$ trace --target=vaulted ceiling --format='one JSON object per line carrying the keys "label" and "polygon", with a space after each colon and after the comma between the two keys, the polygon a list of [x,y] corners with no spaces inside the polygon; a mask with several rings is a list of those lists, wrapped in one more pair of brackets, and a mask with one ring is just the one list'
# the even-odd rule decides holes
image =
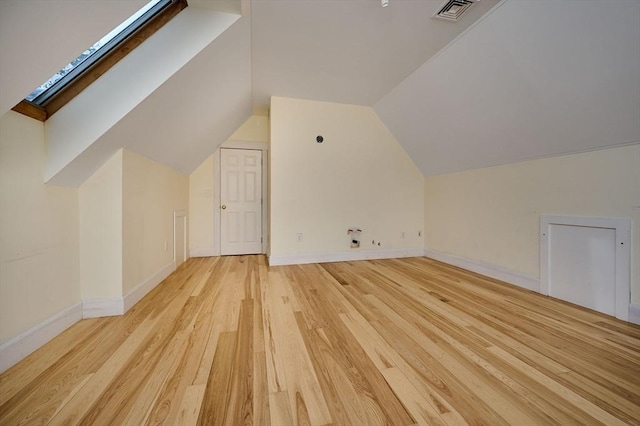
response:
{"label": "vaulted ceiling", "polygon": [[[46,175],[53,183],[78,186],[117,148],[124,147],[189,174],[252,113],[266,114],[271,95],[372,106],[426,176],[541,157],[640,142],[640,0],[479,0],[455,23],[430,18],[443,0],[390,0],[390,7],[382,8],[378,0],[190,0],[184,15],[145,42],[149,48],[131,53],[123,65],[101,77],[104,95],[110,86],[124,93],[110,96],[108,105],[99,105],[99,87],[81,94],[44,124],[51,158]],[[146,0],[1,0],[0,5],[0,114],[4,114],[30,91],[141,6]],[[172,63],[171,73],[156,76],[156,65],[143,73],[155,82],[146,93],[133,96],[141,76],[134,76],[150,59],[149,52],[165,52]],[[190,40],[200,43],[194,54],[180,55]],[[215,29],[213,22],[226,22],[224,29]],[[99,123],[107,115],[110,121]]]}
{"label": "vaulted ceiling", "polygon": [[270,96],[274,95],[323,101],[371,106],[498,3],[497,0],[483,0],[475,4],[464,13],[456,23],[430,18],[442,6],[443,0],[390,0],[390,6],[383,8],[379,0],[253,0],[252,5],[252,47],[253,93],[254,105],[258,108],[268,105]]}
{"label": "vaulted ceiling", "polygon": [[502,3],[465,34],[427,62],[375,104],[375,109],[426,176],[603,148],[640,143],[640,0],[510,0]]}

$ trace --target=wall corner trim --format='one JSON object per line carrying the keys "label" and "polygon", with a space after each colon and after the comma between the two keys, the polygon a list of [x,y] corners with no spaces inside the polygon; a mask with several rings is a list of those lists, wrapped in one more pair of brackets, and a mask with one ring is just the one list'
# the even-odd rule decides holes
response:
{"label": "wall corner trim", "polygon": [[50,317],[26,331],[20,334],[0,345],[0,374],[13,366],[74,324],[82,319],[83,309],[80,302],[65,309]]}
{"label": "wall corner trim", "polygon": [[466,258],[447,253],[426,249],[423,256],[436,260],[493,278],[529,290],[540,293],[540,284],[539,280],[499,266],[476,260]]}
{"label": "wall corner trim", "polygon": [[292,265],[299,264],[322,263],[332,262],[351,261],[382,259],[411,257],[423,257],[423,250],[415,248],[409,248],[405,249],[362,250],[334,252],[318,253],[302,253],[270,256],[268,259],[270,266]]}
{"label": "wall corner trim", "polygon": [[172,261],[151,277],[138,285],[123,297],[85,300],[82,301],[82,308],[83,318],[90,318],[123,315],[167,277],[176,269],[174,261]]}
{"label": "wall corner trim", "polygon": [[628,322],[638,325],[640,325],[640,305],[632,303],[629,306]]}
{"label": "wall corner trim", "polygon": [[82,319],[110,316],[115,316],[124,314],[124,299],[120,297],[116,297],[114,298],[93,299],[83,300],[82,303]]}

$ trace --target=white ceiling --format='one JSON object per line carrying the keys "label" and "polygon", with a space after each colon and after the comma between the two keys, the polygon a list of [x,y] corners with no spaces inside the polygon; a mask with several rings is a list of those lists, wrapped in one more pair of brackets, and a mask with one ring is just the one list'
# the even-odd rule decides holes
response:
{"label": "white ceiling", "polygon": [[[430,19],[442,0],[390,0],[390,7],[382,8],[378,0],[191,0],[189,10],[241,11],[243,16],[134,108],[102,134],[62,172],[60,183],[77,186],[118,147],[125,147],[188,174],[254,112],[265,113],[271,95],[372,106],[426,176],[510,162],[531,158],[640,142],[640,0],[501,0],[480,0],[456,23]],[[0,115],[5,112],[31,90],[139,7],[145,0],[0,0]],[[62,44],[41,41],[64,40]]]}
{"label": "white ceiling", "polygon": [[[98,140],[98,145],[117,147],[125,140],[127,148],[153,160],[166,164],[177,170],[187,174],[193,171],[223,142],[251,116],[250,29],[249,21],[240,19],[210,45],[182,68]],[[143,127],[141,123],[154,123]],[[148,139],[151,133],[153,140]]]}
{"label": "white ceiling", "polygon": [[4,114],[23,99],[27,95],[82,52],[142,7],[148,0],[115,1],[111,0],[0,0],[0,115]]}
{"label": "white ceiling", "polygon": [[539,0],[533,1],[511,0],[503,3],[468,32],[422,66],[375,105],[375,109],[425,175],[432,175],[640,142],[640,0],[575,1]]}
{"label": "white ceiling", "polygon": [[372,105],[480,17],[496,5],[497,0],[482,0],[471,7],[458,22],[450,22],[431,18],[444,0],[390,0],[390,5],[384,9],[378,0],[252,0],[252,62],[254,107],[261,112],[267,106],[272,95],[341,103]]}
{"label": "white ceiling", "polygon": [[189,7],[155,34],[44,123],[48,154],[45,172],[46,181],[59,185],[78,186],[121,147],[131,150],[187,174],[194,170],[209,154],[251,115],[250,32],[250,21],[235,14],[221,13],[211,9],[199,10]]}

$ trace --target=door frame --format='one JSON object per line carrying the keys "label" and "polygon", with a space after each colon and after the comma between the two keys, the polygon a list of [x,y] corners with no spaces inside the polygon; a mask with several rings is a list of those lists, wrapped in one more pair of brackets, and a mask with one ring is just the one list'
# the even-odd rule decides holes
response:
{"label": "door frame", "polygon": [[262,239],[261,252],[266,255],[268,244],[268,202],[269,198],[268,193],[268,156],[269,146],[267,142],[242,141],[226,141],[217,148],[213,155],[213,168],[214,194],[213,198],[214,208],[214,233],[213,238],[214,252],[214,256],[220,256],[221,252],[221,214],[220,210],[221,200],[221,149],[226,148],[231,149],[258,150],[262,151],[262,203],[261,207],[262,211],[262,232],[261,237]]}

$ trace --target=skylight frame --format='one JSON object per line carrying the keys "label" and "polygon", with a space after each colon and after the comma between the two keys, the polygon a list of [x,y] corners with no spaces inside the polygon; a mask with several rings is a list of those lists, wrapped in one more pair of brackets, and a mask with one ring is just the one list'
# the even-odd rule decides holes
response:
{"label": "skylight frame", "polygon": [[139,11],[87,50],[106,39],[121,26],[125,27],[101,46],[89,57],[41,93],[34,97],[32,101],[25,99],[15,106],[13,110],[39,120],[44,121],[97,79],[109,69],[175,16],[188,5],[186,0],[160,0],[127,25],[126,23],[139,13]]}
{"label": "skylight frame", "polygon": [[[93,53],[55,82],[32,99],[28,99],[30,95],[24,98],[37,105],[43,105],[59,91],[89,68],[107,54],[115,47],[123,41],[150,19],[170,4],[172,0],[152,0],[156,4],[149,3],[97,42],[83,52],[65,67],[69,66],[86,52],[96,45],[101,44]],[[42,85],[39,88],[47,83],[57,75],[54,75]]]}

